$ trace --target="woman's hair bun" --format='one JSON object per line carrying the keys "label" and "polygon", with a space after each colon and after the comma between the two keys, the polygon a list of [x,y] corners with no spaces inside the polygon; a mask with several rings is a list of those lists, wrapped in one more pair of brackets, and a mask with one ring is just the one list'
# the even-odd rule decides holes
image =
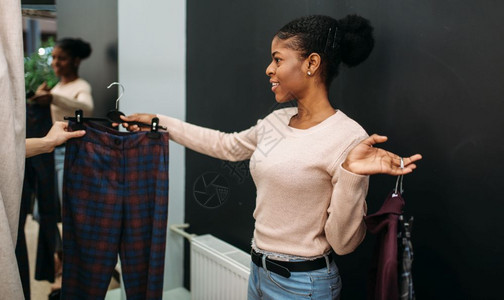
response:
{"label": "woman's hair bun", "polygon": [[341,41],[341,61],[346,65],[350,67],[356,66],[365,60],[370,54],[374,46],[373,29],[368,20],[357,15],[349,15],[337,21],[342,34]]}
{"label": "woman's hair bun", "polygon": [[77,40],[79,45],[78,50],[79,48],[78,55],[82,60],[88,57],[89,57],[92,51],[90,44],[90,43],[84,41],[80,39]]}
{"label": "woman's hair bun", "polygon": [[86,42],[79,38],[65,38],[56,42],[56,46],[60,47],[69,54],[74,57],[78,57],[82,59],[89,57],[92,51],[90,43]]}

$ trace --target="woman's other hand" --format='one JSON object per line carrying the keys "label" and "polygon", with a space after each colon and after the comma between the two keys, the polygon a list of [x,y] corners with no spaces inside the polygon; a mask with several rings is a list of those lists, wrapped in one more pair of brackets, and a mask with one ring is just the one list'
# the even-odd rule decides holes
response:
{"label": "woman's other hand", "polygon": [[52,101],[52,94],[50,93],[50,89],[47,84],[46,82],[43,82],[37,89],[34,95],[29,99],[32,101],[40,105],[45,106],[49,105]]}
{"label": "woman's other hand", "polygon": [[82,130],[71,132],[67,131],[68,127],[67,123],[58,121],[54,123],[47,135],[41,138],[30,138],[26,139],[26,158],[30,157],[44,153],[49,153],[53,151],[55,147],[60,145],[64,143],[68,140],[72,138],[76,138],[84,136],[86,131]]}
{"label": "woman's other hand", "polygon": [[39,86],[36,91],[36,94],[39,93],[49,92],[51,89],[46,82],[44,82],[40,85]]}
{"label": "woman's other hand", "polygon": [[50,130],[45,137],[45,138],[53,148],[60,145],[64,143],[68,140],[72,138],[76,138],[81,137],[85,135],[85,131],[81,130],[69,132],[68,129],[68,124],[65,122],[58,121],[53,124]]}
{"label": "woman's other hand", "polygon": [[342,166],[347,170],[355,174],[368,175],[378,174],[401,175],[411,173],[416,167],[415,162],[423,157],[419,154],[407,157],[403,157],[403,168],[401,168],[401,157],[393,153],[373,146],[377,144],[387,142],[387,137],[374,134],[360,143],[355,148],[351,150]]}

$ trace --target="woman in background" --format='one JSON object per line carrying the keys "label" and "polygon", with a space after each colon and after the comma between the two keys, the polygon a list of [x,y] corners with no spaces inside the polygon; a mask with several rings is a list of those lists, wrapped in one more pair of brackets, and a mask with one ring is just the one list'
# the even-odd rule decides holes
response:
{"label": "woman in background", "polygon": [[[78,71],[81,61],[89,57],[92,51],[90,44],[80,39],[65,38],[56,42],[52,54],[52,60],[51,65],[59,81],[51,90],[46,83],[42,84],[37,90],[32,100],[40,104],[50,104],[51,108],[52,122],[63,121],[65,116],[74,116],[76,110],[82,109],[85,116],[91,116],[93,111],[94,104],[91,92],[91,86],[87,81],[79,77]],[[61,204],[62,192],[63,168],[65,152],[64,145],[55,148],[55,161],[57,176],[59,200]]]}
{"label": "woman in background", "polygon": [[79,77],[78,73],[81,61],[89,57],[92,50],[90,44],[80,39],[65,38],[57,41],[53,49],[51,66],[59,80],[58,84],[51,89],[44,82],[37,90],[32,99],[40,104],[50,104],[53,122],[64,120],[64,116],[74,116],[77,109],[82,109],[86,116],[92,115],[93,109],[93,100],[91,94],[91,87],[87,81]]}
{"label": "woman in background", "polygon": [[40,104],[50,104],[53,122],[60,121],[64,121],[64,116],[74,116],[77,109],[82,109],[85,115],[88,116],[92,114],[94,105],[91,93],[91,87],[87,81],[79,77],[78,73],[81,61],[89,57],[92,50],[90,44],[80,39],[65,38],[57,41],[53,49],[51,66],[59,80],[58,84],[51,89],[44,82],[37,90],[32,99]]}
{"label": "woman in background", "polygon": [[[91,116],[93,111],[94,106],[90,84],[85,80],[79,77],[78,72],[81,61],[90,56],[92,50],[90,44],[79,39],[65,38],[57,42],[52,53],[52,61],[51,65],[56,75],[61,80],[47,93],[51,100],[51,114],[53,122],[64,121],[64,116],[74,116],[76,110],[82,109],[85,116]],[[55,162],[57,177],[59,199],[61,205],[62,197],[62,189],[65,149],[63,145],[55,149]]]}
{"label": "woman in background", "polygon": [[[56,42],[52,52],[52,60],[51,65],[59,81],[52,89],[48,87],[46,83],[42,84],[31,99],[36,102],[42,105],[50,105],[52,120],[53,124],[64,120],[64,116],[74,116],[77,109],[83,110],[84,116],[92,116],[94,106],[90,84],[79,76],[79,68],[82,61],[90,56],[92,50],[90,44],[80,39],[68,38],[64,38]],[[54,149],[54,153],[57,189],[61,208],[62,202],[63,176],[65,152],[65,146],[62,144]],[[61,241],[58,237],[55,260],[56,283],[52,286],[53,290],[59,289],[61,282],[62,263],[61,262]]]}

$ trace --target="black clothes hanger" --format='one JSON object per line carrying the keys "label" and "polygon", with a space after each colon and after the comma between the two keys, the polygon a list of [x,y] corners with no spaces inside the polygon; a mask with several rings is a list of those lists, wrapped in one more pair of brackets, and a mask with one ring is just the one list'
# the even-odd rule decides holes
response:
{"label": "black clothes hanger", "polygon": [[[111,122],[120,124],[121,123],[127,123],[130,125],[136,125],[140,127],[151,127],[151,132],[153,131],[152,128],[153,124],[147,124],[139,122],[134,121],[130,122],[126,122],[120,118],[125,115],[123,112],[119,111],[119,101],[122,97],[124,93],[125,89],[123,85],[118,82],[113,82],[106,88],[110,88],[114,85],[118,85],[121,89],[119,97],[116,99],[115,110],[111,110],[107,113],[107,117]],[[158,128],[165,130],[166,130],[166,127],[160,126],[158,125],[159,119],[156,123],[156,133]]]}
{"label": "black clothes hanger", "polygon": [[115,110],[110,110],[107,114],[107,118],[116,123],[120,123],[124,122],[120,117],[120,116],[124,116],[125,114],[118,110],[119,105],[119,101],[122,97],[124,93],[124,86],[118,82],[113,82],[106,88],[108,89],[114,85],[118,85],[121,89],[120,96],[116,99]]}
{"label": "black clothes hanger", "polygon": [[[107,113],[107,118],[102,118],[84,117],[82,110],[75,110],[75,117],[69,117],[65,116],[64,119],[67,120],[76,121],[72,128],[74,130],[80,130],[84,129],[83,122],[86,121],[91,121],[113,123],[126,123],[129,125],[135,125],[146,128],[151,128],[151,132],[158,132],[158,129],[166,130],[167,128],[159,125],[159,119],[154,117],[151,124],[134,121],[127,122],[121,119],[120,116],[124,116],[125,114],[118,110],[119,102],[124,93],[124,86],[118,82],[113,82],[106,88],[110,88],[114,85],[119,85],[121,88],[121,92],[119,96],[116,101],[115,110],[112,110]],[[153,122],[155,118],[157,121]]]}
{"label": "black clothes hanger", "polygon": [[83,121],[89,121],[106,122],[108,123],[113,122],[120,123],[125,122],[120,119],[120,114],[125,115],[121,112],[117,111],[119,98],[120,99],[124,92],[124,88],[119,82],[114,82],[107,87],[109,89],[112,85],[117,84],[122,88],[121,94],[116,101],[116,111],[110,111],[107,114],[107,118],[101,118],[83,117],[83,110],[75,110],[75,118],[65,116],[64,119],[69,120],[76,122],[72,126],[72,130],[83,130],[84,128]]}
{"label": "black clothes hanger", "polygon": [[[110,119],[103,118],[83,117],[83,110],[75,110],[75,117],[64,117],[65,120],[73,121],[74,122],[71,126],[73,131],[78,130],[85,130],[84,121],[86,121],[110,122]],[[160,127],[162,129],[165,127],[159,126],[159,120],[156,116],[152,121],[150,125],[148,124],[136,122],[129,122],[129,124],[133,124],[143,127],[150,127],[151,129],[148,135],[149,138],[158,139],[161,135],[159,131]]]}
{"label": "black clothes hanger", "polygon": [[75,117],[71,117],[65,116],[64,119],[65,120],[73,121],[76,122],[71,125],[72,130],[76,131],[77,130],[84,130],[85,126],[83,125],[84,121],[89,121],[106,122],[110,122],[110,120],[105,118],[84,117],[83,112],[81,109],[75,111]]}

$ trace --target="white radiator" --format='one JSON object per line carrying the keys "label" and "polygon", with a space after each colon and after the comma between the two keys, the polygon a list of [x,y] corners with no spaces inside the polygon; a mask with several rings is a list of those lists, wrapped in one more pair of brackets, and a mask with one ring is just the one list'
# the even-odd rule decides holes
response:
{"label": "white radiator", "polygon": [[250,272],[250,255],[243,251],[211,235],[194,236],[191,239],[191,252],[190,256],[191,274],[191,296],[192,300],[238,300],[247,298],[248,277]]}

